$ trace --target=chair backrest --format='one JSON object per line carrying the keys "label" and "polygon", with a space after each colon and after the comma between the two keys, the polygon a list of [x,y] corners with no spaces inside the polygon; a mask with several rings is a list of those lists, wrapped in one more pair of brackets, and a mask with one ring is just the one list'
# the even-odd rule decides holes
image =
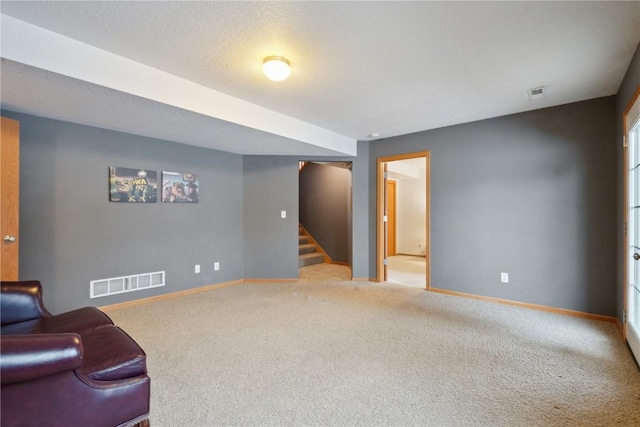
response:
{"label": "chair backrest", "polygon": [[2,326],[18,322],[46,317],[50,315],[44,307],[42,299],[42,287],[40,281],[24,281],[14,282],[2,281],[0,289],[0,317]]}

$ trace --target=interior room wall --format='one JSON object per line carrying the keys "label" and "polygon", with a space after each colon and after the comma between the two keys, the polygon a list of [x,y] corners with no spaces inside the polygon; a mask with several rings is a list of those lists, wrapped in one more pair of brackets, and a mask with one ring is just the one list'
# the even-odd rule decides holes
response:
{"label": "interior room wall", "polygon": [[[21,279],[40,279],[45,289],[45,301],[52,311],[60,312],[86,305],[108,305],[218,283],[246,278],[297,278],[297,238],[298,204],[297,158],[284,156],[242,156],[17,113],[4,110],[2,115],[21,121],[22,156],[21,185]],[[200,203],[196,205],[174,205],[158,203],[146,205],[128,205],[108,201],[108,166],[115,166],[198,173],[201,183]],[[352,266],[354,278],[368,278],[370,249],[368,235],[370,225],[368,181],[368,142],[358,142],[359,158],[346,157],[332,160],[353,161],[353,241]],[[157,288],[89,300],[89,280],[166,270],[166,287]],[[201,264],[201,274],[194,274],[194,264]],[[287,210],[287,220],[280,219],[280,210]],[[220,262],[220,271],[213,272],[213,264]]]}
{"label": "interior room wall", "polygon": [[350,228],[351,216],[351,170],[332,166],[310,162],[299,172],[299,193],[300,211],[299,218],[300,222],[333,261],[350,264],[349,248],[351,239]]}
{"label": "interior room wall", "polygon": [[[372,142],[370,149],[370,195],[375,198],[375,163],[377,157],[431,150],[431,281],[432,287],[612,316],[616,314],[616,191],[615,96],[598,99],[401,136]],[[509,283],[500,283],[501,272],[509,272]],[[375,241],[376,227],[371,227],[369,239]]]}
{"label": "interior room wall", "polygon": [[[43,281],[45,303],[55,313],[87,305],[101,306],[243,278],[242,199],[243,181],[241,156],[154,139],[6,111],[1,115],[21,121],[20,221],[20,280],[34,279]],[[196,173],[200,181],[200,199],[198,204],[171,204],[162,202],[142,204],[117,203],[109,201],[108,166],[139,168],[157,171],[159,180],[161,170]],[[91,280],[145,273],[155,271],[166,271],[166,286],[93,299],[89,298],[89,284]],[[220,262],[220,270],[213,272],[214,261]],[[195,264],[201,264],[201,274],[195,274]]]}
{"label": "interior room wall", "polygon": [[[280,156],[244,156],[243,172],[244,176],[244,240],[245,278],[280,279],[298,279],[298,220],[299,216],[298,195],[298,161],[290,157]],[[286,211],[286,218],[281,218],[282,210]]]}
{"label": "interior room wall", "polygon": [[617,152],[617,204],[618,208],[617,217],[617,251],[618,255],[617,270],[617,308],[616,315],[622,324],[623,317],[622,313],[624,308],[624,290],[626,279],[626,273],[624,269],[624,255],[625,237],[623,233],[624,219],[624,152],[622,143],[624,130],[623,129],[623,117],[624,111],[634,94],[640,87],[640,44],[639,44],[617,93],[616,100],[616,134],[615,145]]}
{"label": "interior room wall", "polygon": [[[5,111],[5,116],[19,120],[22,126],[22,157],[21,234],[21,278],[43,280],[46,302],[56,312],[88,304],[103,305],[246,277],[297,277],[297,228],[297,159],[292,157],[241,156]],[[608,215],[616,211],[611,176],[612,154],[605,145],[614,146],[615,109],[611,97],[378,141],[358,143],[358,158],[353,159],[353,277],[375,277],[375,161],[376,157],[432,149],[432,283],[437,287],[605,314],[615,313],[615,297],[610,290],[616,244],[605,236],[612,225]],[[107,167],[112,165],[189,171],[200,174],[203,182],[216,182],[216,187],[202,187],[200,204],[184,206],[181,213],[174,212],[178,205],[151,204],[134,206],[108,202]],[[167,287],[91,300],[87,299],[89,280],[160,270],[167,270]],[[259,251],[273,241],[285,250],[270,264]],[[274,199],[275,218],[261,221],[267,198]],[[511,284],[496,284],[495,270],[510,272]],[[279,213],[284,204],[296,219],[290,223],[280,222]],[[563,239],[554,239],[539,221],[546,218]],[[532,224],[516,225],[521,218],[537,220]],[[213,260],[221,263],[221,271],[212,273]],[[200,276],[192,272],[196,262],[203,266]],[[280,234],[274,224],[285,226],[287,233]],[[637,68],[637,52],[629,72]],[[533,181],[534,189],[521,190]],[[625,92],[622,86],[617,105]]]}
{"label": "interior room wall", "polygon": [[370,158],[370,147],[368,141],[358,141],[357,148],[357,158],[348,159],[352,161],[352,223],[352,275],[354,279],[368,279],[374,277],[370,273],[371,264],[370,266],[371,255],[375,253],[375,240],[371,241],[369,231],[375,224],[375,209],[371,211],[371,204],[375,202],[375,196],[371,200],[370,191],[370,177],[369,179],[370,168],[369,164]]}

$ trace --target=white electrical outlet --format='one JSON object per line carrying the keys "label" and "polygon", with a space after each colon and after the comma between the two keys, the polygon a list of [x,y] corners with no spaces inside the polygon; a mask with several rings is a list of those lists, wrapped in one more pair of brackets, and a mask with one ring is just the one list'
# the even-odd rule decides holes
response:
{"label": "white electrical outlet", "polygon": [[219,262],[215,262],[214,265],[214,271],[219,271],[220,269],[220,267]]}
{"label": "white electrical outlet", "polygon": [[198,274],[200,273],[200,265],[198,264],[196,265],[195,266],[195,273]]}
{"label": "white electrical outlet", "polygon": [[281,212],[281,218],[284,219],[286,218],[286,212],[287,211],[283,210]]}
{"label": "white electrical outlet", "polygon": [[508,283],[509,281],[509,277],[508,273],[504,272],[501,272],[501,282],[504,283]]}

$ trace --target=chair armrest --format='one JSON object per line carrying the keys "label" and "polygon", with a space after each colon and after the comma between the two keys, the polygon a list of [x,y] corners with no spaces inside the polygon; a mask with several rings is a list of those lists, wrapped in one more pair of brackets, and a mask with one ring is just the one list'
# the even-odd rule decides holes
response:
{"label": "chair armrest", "polygon": [[72,371],[82,364],[83,350],[80,335],[72,333],[63,334],[41,334],[19,335],[8,335],[0,337],[0,376],[2,385],[27,381],[66,371]]}
{"label": "chair armrest", "polygon": [[2,281],[0,289],[0,314],[2,326],[8,324],[51,316],[44,306],[42,298],[42,287],[39,281],[18,281],[16,282]]}
{"label": "chair armrest", "polygon": [[104,381],[93,381],[79,374],[78,369],[19,383],[2,385],[2,399],[0,399],[0,411],[2,415],[2,427],[47,426],[86,426],[97,427],[132,426],[144,419],[148,418],[150,402],[150,381],[147,375],[122,380]]}

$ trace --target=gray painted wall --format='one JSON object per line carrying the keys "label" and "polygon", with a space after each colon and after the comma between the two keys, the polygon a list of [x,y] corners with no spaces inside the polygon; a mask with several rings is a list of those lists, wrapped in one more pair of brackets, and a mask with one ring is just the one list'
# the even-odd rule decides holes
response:
{"label": "gray painted wall", "polygon": [[[20,280],[37,279],[43,282],[45,303],[55,313],[87,305],[100,306],[243,278],[242,201],[242,156],[26,115],[3,111],[2,115],[21,121]],[[200,181],[200,202],[196,204],[129,204],[109,202],[108,166],[116,166],[197,173]],[[89,299],[89,281],[97,279],[149,272],[166,270],[166,287],[94,299]],[[213,272],[213,261],[220,261],[221,271]],[[194,264],[201,264],[201,274],[194,274]]]}
{"label": "gray painted wall", "polygon": [[[242,156],[4,111],[3,115],[20,120],[22,136],[21,205],[21,279],[40,279],[45,287],[45,302],[55,313],[85,305],[103,305],[243,278],[297,278],[298,157]],[[638,84],[638,52],[617,98],[611,97],[372,142],[358,142],[358,158],[313,158],[304,160],[353,160],[353,278],[375,277],[375,162],[377,157],[431,149],[432,257],[432,282],[435,287],[609,315],[619,314],[621,286],[616,286],[616,252],[619,248],[615,233],[617,216],[616,189],[616,111]],[[199,173],[202,193],[198,205],[128,205],[108,202],[107,167],[112,165]],[[166,269],[167,287],[91,300],[88,291],[89,280]],[[499,272],[509,271],[511,284],[499,283]],[[213,261],[221,262],[221,271],[213,273]],[[193,265],[201,264],[202,274],[195,275]],[[287,210],[287,219],[280,219],[280,210]]]}
{"label": "gray painted wall", "polygon": [[[284,156],[244,156],[244,216],[245,278],[298,278],[297,262],[298,258],[298,233],[297,226],[299,215],[298,211],[299,201],[298,164],[299,160],[321,161],[352,161],[353,220],[352,225],[352,276],[357,279],[369,279],[370,257],[376,251],[369,246],[369,229],[376,224],[370,220],[369,171],[369,142],[358,141],[358,157],[341,157],[335,158],[317,157],[301,158]],[[288,210],[287,220],[281,220],[280,210]]]}
{"label": "gray painted wall", "polygon": [[623,129],[623,116],[625,108],[631,100],[635,92],[640,86],[640,43],[637,49],[618,91],[616,99],[616,135],[615,144],[617,152],[617,177],[618,181],[617,190],[617,204],[618,208],[617,221],[617,248],[618,252],[617,273],[617,306],[616,315],[622,324],[622,312],[624,308],[624,290],[626,279],[624,268],[624,255],[625,237],[623,233],[624,215],[624,152],[622,144],[624,130]]}
{"label": "gray painted wall", "polygon": [[[370,198],[375,199],[375,162],[377,157],[427,150],[431,150],[431,225],[432,287],[606,315],[616,314],[616,184],[615,97],[599,99],[429,131],[372,142],[370,149]],[[510,284],[500,284],[500,272],[509,272]],[[376,228],[370,227],[369,241],[375,242]],[[375,274],[375,253],[370,264],[371,274]]]}
{"label": "gray painted wall", "polygon": [[[244,238],[245,278],[298,279],[298,160],[290,157],[274,156],[244,156]],[[281,219],[281,210],[287,211],[287,218]]]}
{"label": "gray painted wall", "polygon": [[370,240],[370,231],[372,226],[375,227],[375,209],[371,211],[371,204],[373,203],[375,208],[375,197],[371,198],[370,193],[369,165],[370,161],[370,147],[369,142],[358,141],[358,155],[356,159],[352,159],[352,223],[353,233],[352,248],[353,252],[352,257],[352,275],[354,279],[369,279],[376,276],[370,274],[371,256],[374,255],[373,264],[375,267],[375,240]]}
{"label": "gray painted wall", "polygon": [[[21,121],[21,253],[20,278],[41,280],[45,289],[45,303],[55,313],[87,305],[103,306],[243,278],[297,278],[298,159],[291,157],[242,156],[11,112],[3,110],[2,115]],[[201,184],[200,203],[196,205],[177,205],[165,204],[131,205],[108,202],[108,166],[117,166],[198,173]],[[368,144],[359,142],[360,158],[318,159],[354,161],[354,214],[359,217],[353,221],[354,248],[353,277],[368,278]],[[94,299],[89,299],[89,280],[148,272],[166,270],[166,287]],[[201,274],[194,274],[194,264],[201,264]],[[214,261],[220,262],[220,272],[213,272]],[[280,219],[280,210],[287,210],[287,220]]]}
{"label": "gray painted wall", "polygon": [[349,248],[351,239],[350,228],[351,219],[350,214],[351,172],[347,169],[324,165],[310,162],[299,174],[299,195],[300,213],[299,218],[302,225],[320,245],[333,261],[338,261],[350,264]]}

